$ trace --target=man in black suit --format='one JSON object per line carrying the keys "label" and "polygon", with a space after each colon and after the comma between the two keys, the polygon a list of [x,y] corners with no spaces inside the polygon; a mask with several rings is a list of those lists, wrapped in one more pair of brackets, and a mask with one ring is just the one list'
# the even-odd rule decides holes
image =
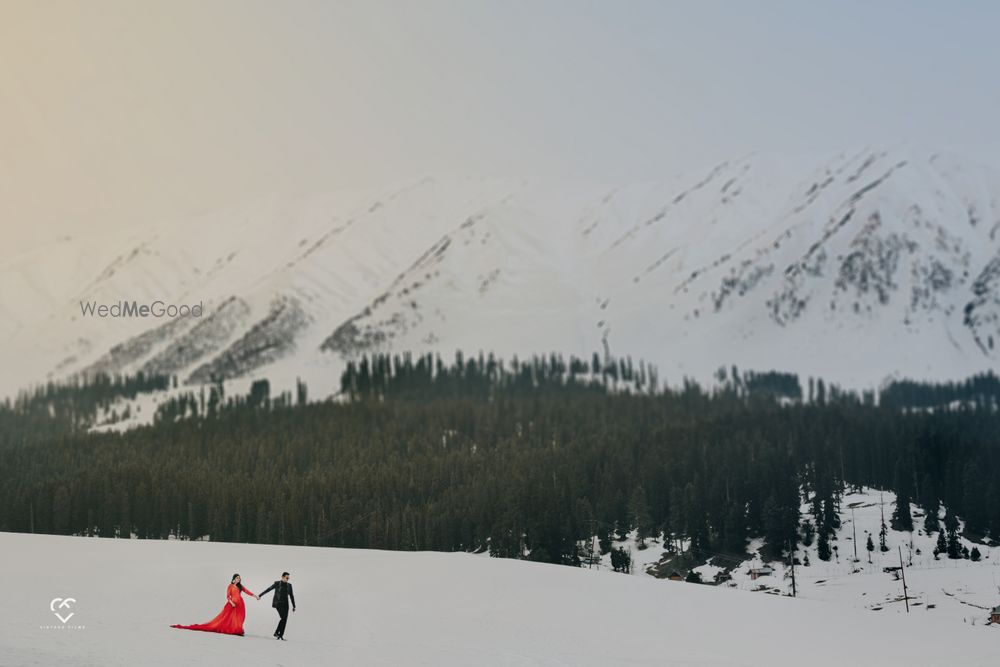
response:
{"label": "man in black suit", "polygon": [[280,581],[276,581],[256,597],[258,599],[273,590],[274,594],[272,605],[279,614],[280,620],[273,636],[279,640],[284,640],[284,632],[287,620],[290,602],[292,607],[292,611],[295,612],[295,601],[292,586],[289,582],[289,572],[283,572]]}

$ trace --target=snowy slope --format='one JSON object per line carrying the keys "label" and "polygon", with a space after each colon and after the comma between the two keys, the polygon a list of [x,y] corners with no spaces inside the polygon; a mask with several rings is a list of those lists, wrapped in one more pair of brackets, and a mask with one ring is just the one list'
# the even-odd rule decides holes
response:
{"label": "snowy slope", "polygon": [[[150,229],[96,237],[86,235],[64,238],[16,257],[0,258],[0,313],[4,313],[2,356],[6,370],[0,389],[6,393],[28,384],[83,371],[176,373],[185,378],[205,379],[211,372],[230,377],[248,376],[260,367],[281,359],[292,362],[297,374],[307,373],[312,365],[295,362],[297,352],[321,365],[327,360],[318,353],[319,344],[334,326],[366,303],[412,259],[414,248],[428,246],[468,210],[500,197],[501,183],[464,183],[460,192],[429,180],[379,191],[342,192],[294,201],[265,200],[199,218],[155,225]],[[202,319],[105,319],[81,316],[80,300],[113,303],[120,299],[205,305]]]}
{"label": "snowy slope", "polygon": [[[191,542],[119,540],[9,534],[0,534],[6,572],[5,604],[0,607],[0,664],[17,666],[100,665],[457,665],[729,665],[942,665],[960,654],[964,665],[986,665],[995,662],[997,629],[941,623],[931,615],[880,615],[830,603],[780,597],[608,573],[459,554],[412,553]],[[175,630],[169,624],[206,621],[220,609],[229,575],[238,570],[250,590],[262,589],[284,569],[291,571],[298,604],[282,644],[269,638],[278,617],[266,603],[249,600],[244,638]],[[49,607],[53,598],[75,598],[74,615],[63,630]]]}
{"label": "snowy slope", "polygon": [[[905,611],[902,599],[902,584],[894,575],[883,572],[883,567],[900,565],[900,550],[905,567],[911,611],[929,611],[936,616],[983,624],[987,609],[1000,604],[1000,549],[978,544],[983,558],[979,563],[964,559],[951,560],[943,553],[936,560],[933,553],[938,532],[925,533],[923,511],[911,502],[915,532],[893,531],[890,519],[895,503],[895,494],[866,489],[844,495],[841,504],[841,526],[831,544],[838,547],[836,557],[825,563],[818,558],[816,541],[809,547],[800,547],[798,553],[801,560],[808,552],[810,566],[796,568],[796,583],[799,594],[814,599],[843,601],[862,608],[901,613]],[[744,568],[740,568],[733,576],[738,585],[765,585],[786,592],[791,589],[784,564],[774,563],[776,575],[769,580],[759,579],[751,584]],[[886,540],[887,552],[880,551],[879,536],[883,508],[888,529]],[[870,559],[865,547],[869,533],[875,547]],[[854,563],[854,533],[857,537],[858,562]],[[801,508],[803,518],[811,518],[809,505]],[[962,537],[962,543],[971,550],[975,544]],[[944,512],[942,508],[938,522],[943,526]]]}
{"label": "snowy slope", "polygon": [[[801,564],[795,567],[796,594],[801,599],[817,600],[887,615],[906,614],[901,579],[893,573],[885,573],[882,568],[899,566],[902,551],[911,614],[931,615],[941,625],[984,625],[989,610],[1000,603],[1000,548],[978,544],[983,558],[978,562],[965,559],[951,560],[943,553],[936,560],[933,553],[938,532],[928,534],[923,530],[925,517],[919,507],[911,503],[915,532],[893,531],[890,519],[895,503],[895,494],[864,488],[844,494],[841,503],[841,525],[830,544],[837,549],[829,561],[820,561],[816,539],[809,546],[799,545],[796,554]],[[787,563],[773,561],[766,564],[774,569],[773,575],[751,578],[750,569],[766,565],[758,554],[763,542],[755,539],[748,548],[752,556],[735,566],[730,554],[704,555],[709,564],[695,568],[707,583],[722,569],[729,570],[732,579],[719,587],[790,596],[792,589],[791,573]],[[649,566],[655,564],[665,555],[658,542],[641,552],[629,543],[637,562],[636,574],[652,576]],[[879,550],[879,536],[883,508],[887,527],[886,552]],[[813,520],[810,504],[803,504],[800,511],[803,520]],[[865,546],[870,533],[875,549],[869,556]],[[975,544],[962,537],[962,544],[971,550]],[[858,562],[854,562],[854,537],[856,533]],[[944,509],[939,517],[943,526]]]}
{"label": "snowy slope", "polygon": [[[80,371],[177,373],[185,381],[269,376],[286,385],[303,375],[318,396],[329,393],[346,358],[368,351],[494,351],[505,356],[555,350],[582,355],[603,351],[647,359],[671,382],[685,373],[706,380],[719,365],[790,370],[854,386],[873,386],[891,375],[943,380],[997,367],[1000,332],[1000,174],[957,157],[907,148],[865,150],[806,161],[752,155],[663,181],[615,186],[529,184],[515,181],[427,179],[382,191],[344,192],[300,200],[254,202],[230,211],[104,238],[73,237],[0,261],[0,359],[6,371],[0,391]],[[80,317],[79,299],[113,302],[121,298],[205,303],[206,315],[201,321],[104,320]]]}

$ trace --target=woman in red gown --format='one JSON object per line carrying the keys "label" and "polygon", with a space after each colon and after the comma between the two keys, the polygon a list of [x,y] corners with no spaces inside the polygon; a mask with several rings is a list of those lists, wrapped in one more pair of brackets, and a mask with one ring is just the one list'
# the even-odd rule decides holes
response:
{"label": "woman in red gown", "polygon": [[244,636],[243,625],[245,617],[245,606],[241,594],[246,594],[252,597],[257,597],[242,585],[240,574],[234,574],[230,584],[227,589],[227,601],[222,611],[213,619],[207,623],[190,625],[172,625],[173,628],[213,632]]}

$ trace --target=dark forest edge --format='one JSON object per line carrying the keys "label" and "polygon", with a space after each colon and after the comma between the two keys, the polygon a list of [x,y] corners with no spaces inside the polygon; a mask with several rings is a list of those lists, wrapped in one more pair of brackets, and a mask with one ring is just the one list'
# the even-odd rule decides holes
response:
{"label": "dark forest edge", "polygon": [[[642,538],[664,535],[666,547],[741,554],[750,537],[764,537],[771,546],[832,537],[840,496],[846,484],[894,490],[898,498],[893,525],[907,531],[911,500],[935,517],[942,503],[949,509],[948,527],[959,514],[970,537],[1000,536],[998,441],[1000,383],[992,372],[954,383],[891,382],[878,392],[856,393],[810,378],[804,390],[795,374],[720,369],[710,391],[687,379],[680,387],[659,386],[655,369],[639,361],[549,356],[503,362],[490,356],[461,357],[449,365],[432,356],[373,356],[350,365],[340,378],[339,400],[310,404],[304,383],[292,393],[271,396],[267,381],[256,382],[246,396],[226,396],[221,384],[179,393],[159,405],[156,424],[119,433],[89,433],[86,424],[120,399],[177,386],[173,377],[96,378],[36,388],[0,405],[0,531],[194,538],[228,541],[399,549],[488,550],[495,556],[578,564],[578,543],[598,535],[603,551],[632,529]],[[803,521],[798,509],[803,499],[812,504],[816,525]]]}

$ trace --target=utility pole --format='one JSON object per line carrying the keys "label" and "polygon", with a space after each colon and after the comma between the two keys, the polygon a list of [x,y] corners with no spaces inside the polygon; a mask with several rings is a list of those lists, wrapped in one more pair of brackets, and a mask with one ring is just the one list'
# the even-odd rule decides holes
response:
{"label": "utility pole", "polygon": [[791,546],[790,542],[788,542],[789,547],[791,575],[792,585],[792,597],[796,597],[796,588],[794,555],[794,551]]}
{"label": "utility pole", "polygon": [[886,525],[884,515],[884,494],[880,490],[880,510],[881,514],[880,537],[880,552],[884,552],[888,550],[888,548],[885,543]]}
{"label": "utility pole", "polygon": [[859,561],[857,554],[857,539],[856,530],[855,513],[853,505],[851,508],[852,518],[852,525],[854,553],[854,561],[855,563]]}
{"label": "utility pole", "polygon": [[791,570],[792,578],[792,597],[796,597],[797,594],[796,589],[795,568],[794,557],[793,553],[792,562],[792,566]]}
{"label": "utility pole", "polygon": [[902,547],[898,546],[898,550],[900,563],[900,569],[903,587],[904,596],[904,600],[906,607],[906,612],[909,612],[908,600],[908,596],[906,584],[905,579],[905,571],[903,561],[901,554],[901,548]]}
{"label": "utility pole", "polygon": [[592,535],[590,549],[590,561],[588,569],[592,569],[594,564],[595,544],[597,538],[596,533],[596,520],[592,518],[591,523],[591,531]]}

